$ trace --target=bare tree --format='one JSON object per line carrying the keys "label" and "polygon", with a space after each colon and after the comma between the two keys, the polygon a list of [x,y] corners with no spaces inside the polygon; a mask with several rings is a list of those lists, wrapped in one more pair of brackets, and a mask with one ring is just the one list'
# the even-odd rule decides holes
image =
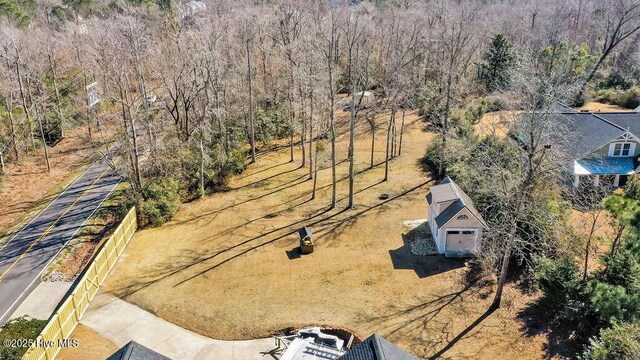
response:
{"label": "bare tree", "polygon": [[605,30],[603,35],[604,41],[602,45],[602,52],[597,62],[582,85],[577,95],[580,100],[583,96],[588,84],[593,78],[605,60],[620,43],[640,30],[640,2],[633,0],[609,0],[602,5],[601,11],[605,13],[603,21]]}
{"label": "bare tree", "polygon": [[[571,84],[566,84],[557,77],[544,77],[531,63],[519,70],[519,76],[515,83],[516,90],[513,96],[517,103],[516,107],[525,109],[523,114],[514,119],[512,132],[517,135],[521,144],[520,153],[520,165],[515,169],[500,169],[500,166],[491,168],[489,172],[496,175],[494,185],[503,200],[503,209],[496,221],[488,226],[495,236],[504,238],[497,288],[492,307],[496,308],[500,306],[510,261],[513,254],[531,246],[536,236],[527,233],[524,229],[537,225],[532,219],[541,222],[554,220],[545,218],[548,214],[537,212],[531,215],[538,207],[539,201],[545,198],[542,194],[552,190],[559,182],[560,171],[568,156],[564,149],[559,148],[553,144],[563,143],[557,137],[566,132],[554,118],[552,107],[556,102],[566,99],[573,93]],[[496,160],[484,159],[490,163]],[[528,236],[534,236],[531,240]]]}

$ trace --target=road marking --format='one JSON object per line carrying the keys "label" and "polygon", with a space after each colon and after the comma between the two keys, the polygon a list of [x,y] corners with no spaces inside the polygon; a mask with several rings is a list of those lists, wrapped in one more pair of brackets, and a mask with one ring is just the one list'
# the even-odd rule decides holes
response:
{"label": "road marking", "polygon": [[78,228],[67,240],[57,253],[52,257],[42,269],[34,278],[31,282],[23,291],[19,296],[10,306],[5,313],[0,316],[0,326],[2,323],[2,319],[13,309],[16,304],[27,292],[40,277],[42,274],[57,257],[68,244],[77,234],[87,222],[110,196],[116,188],[122,181],[122,178],[120,178],[107,195],[103,199],[95,208],[92,212]]}
{"label": "road marking", "polygon": [[4,273],[0,275],[0,284],[2,280],[6,275],[19,261],[23,259],[30,250],[43,238],[47,235],[54,229],[56,224],[75,206],[77,202],[87,194],[95,185],[111,168],[107,167],[103,173],[91,183],[89,187],[58,217],[55,222],[50,225],[41,236],[37,239],[21,254],[19,258],[14,261],[11,265]]}
{"label": "road marking", "polygon": [[3,249],[34,221],[41,215],[57,200],[65,193],[83,177],[94,165],[98,164],[98,162],[95,162],[88,168],[69,185],[59,194],[58,194],[54,200],[53,200],[42,210],[32,219],[17,232],[12,238],[7,241],[4,245],[0,246],[0,251]]}

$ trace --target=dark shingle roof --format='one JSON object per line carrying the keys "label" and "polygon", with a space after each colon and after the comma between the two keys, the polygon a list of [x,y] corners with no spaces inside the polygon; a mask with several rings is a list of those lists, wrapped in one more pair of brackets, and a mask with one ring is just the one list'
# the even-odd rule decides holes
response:
{"label": "dark shingle roof", "polygon": [[466,208],[485,226],[487,225],[482,217],[475,207],[472,200],[468,196],[451,178],[448,176],[437,185],[431,187],[430,191],[427,195],[427,200],[430,205],[432,202],[439,203],[453,200],[455,201],[444,210],[435,218],[436,224],[440,227],[446,223],[463,209]]}
{"label": "dark shingle roof", "polygon": [[626,131],[613,123],[591,113],[558,113],[551,115],[558,125],[552,135],[552,140],[556,143],[550,145],[559,145],[563,151],[574,159],[578,159],[586,156],[620,136]]}
{"label": "dark shingle roof", "polygon": [[108,360],[171,360],[171,359],[156,352],[134,341],[131,341],[128,343],[107,359]]}
{"label": "dark shingle roof", "polygon": [[348,351],[337,360],[417,360],[417,358],[377,334],[374,334],[369,337]]}
{"label": "dark shingle roof", "polygon": [[636,112],[618,112],[616,113],[597,113],[593,114],[618,126],[623,129],[627,130],[637,137],[640,137],[640,115]]}
{"label": "dark shingle roof", "polygon": [[[637,137],[640,137],[640,112],[577,112],[566,105],[557,103],[551,106],[551,119],[555,120],[556,125],[552,140],[573,160],[583,158],[624,134],[627,130]],[[520,138],[519,134],[515,135]]]}
{"label": "dark shingle roof", "polygon": [[436,223],[439,229],[462,210],[465,208],[464,204],[461,200],[457,200],[454,202],[438,215],[435,219]]}
{"label": "dark shingle roof", "polygon": [[551,106],[551,110],[552,112],[565,113],[575,113],[576,111],[572,108],[571,107],[560,102],[556,102]]}

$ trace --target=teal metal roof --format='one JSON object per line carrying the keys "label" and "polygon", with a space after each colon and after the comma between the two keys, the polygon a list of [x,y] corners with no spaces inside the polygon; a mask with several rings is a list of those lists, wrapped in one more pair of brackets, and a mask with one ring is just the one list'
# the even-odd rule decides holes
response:
{"label": "teal metal roof", "polygon": [[588,158],[577,160],[575,162],[575,174],[582,175],[586,175],[590,174],[595,175],[613,175],[618,174],[622,175],[633,174],[635,169],[635,164],[632,157],[604,157],[600,158]]}

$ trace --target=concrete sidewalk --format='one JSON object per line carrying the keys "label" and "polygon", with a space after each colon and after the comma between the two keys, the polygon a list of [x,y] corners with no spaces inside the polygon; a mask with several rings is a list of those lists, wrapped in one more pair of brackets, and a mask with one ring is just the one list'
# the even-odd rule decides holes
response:
{"label": "concrete sidewalk", "polygon": [[222,341],[208,338],[187,330],[155,316],[144,310],[109,294],[99,293],[92,302],[87,312],[82,318],[81,323],[91,328],[112,341],[120,347],[132,340],[174,360],[193,359],[262,360],[275,358],[270,354],[276,345],[273,338],[243,341]]}
{"label": "concrete sidewalk", "polygon": [[10,319],[14,319],[21,316],[28,316],[32,318],[43,320],[48,320],[61,301],[62,301],[74,282],[43,282],[38,285],[16,310],[11,316]]}

